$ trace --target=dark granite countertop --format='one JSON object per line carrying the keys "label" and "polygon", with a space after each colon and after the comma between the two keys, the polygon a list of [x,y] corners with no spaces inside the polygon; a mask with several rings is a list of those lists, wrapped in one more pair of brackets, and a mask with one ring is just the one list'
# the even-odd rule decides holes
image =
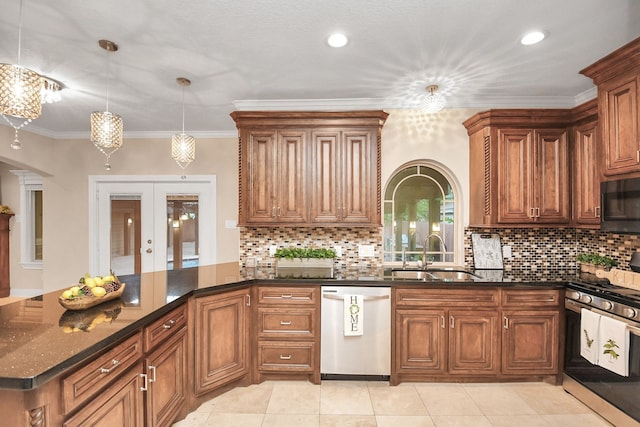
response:
{"label": "dark granite countertop", "polygon": [[364,267],[335,270],[333,278],[279,278],[274,268],[240,268],[237,262],[174,271],[150,273],[139,276],[120,276],[127,285],[122,298],[82,311],[67,311],[59,304],[58,297],[64,289],[0,306],[0,389],[33,389],[118,341],[136,332],[143,326],[186,301],[190,295],[202,296],[259,282],[266,284],[356,284],[360,286],[511,286],[530,286],[561,287],[569,281],[579,280],[574,271],[495,271],[477,272],[483,279],[472,282],[454,282],[432,283],[403,279],[392,279],[386,270]]}

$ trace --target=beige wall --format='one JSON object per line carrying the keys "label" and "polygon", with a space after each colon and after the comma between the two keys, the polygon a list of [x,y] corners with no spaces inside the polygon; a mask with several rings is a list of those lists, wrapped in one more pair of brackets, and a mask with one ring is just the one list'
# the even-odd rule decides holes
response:
{"label": "beige wall", "polygon": [[[0,166],[0,202],[11,206],[18,215],[19,201],[18,179],[8,171],[14,169],[29,169],[44,176],[44,271],[22,269],[19,263],[19,218],[13,218],[11,237],[11,271],[13,288],[54,290],[68,286],[88,270],[88,175],[179,175],[181,171],[169,155],[169,139],[126,139],[122,148],[112,156],[112,172],[103,170],[104,158],[88,140],[57,140],[21,131],[22,150],[12,150],[9,145],[13,138],[13,129],[0,125],[0,162],[6,163]],[[383,129],[382,164],[382,183],[384,188],[391,174],[403,164],[416,159],[430,159],[438,162],[454,174],[461,187],[464,225],[468,224],[468,138],[462,122],[479,110],[458,109],[428,115],[412,110],[389,110],[390,115]],[[239,256],[239,230],[225,228],[225,220],[236,220],[238,199],[237,176],[237,140],[233,138],[221,139],[197,139],[197,159],[188,169],[188,174],[212,174],[217,176],[217,262],[237,261]]]}
{"label": "beige wall", "polygon": [[[181,175],[181,170],[170,157],[169,139],[125,139],[124,146],[111,157],[112,170],[108,172],[103,168],[104,156],[87,140],[57,140],[21,131],[22,150],[12,150],[9,145],[13,138],[13,129],[0,125],[0,161],[4,163],[0,169],[0,203],[9,204],[19,217],[19,196],[18,179],[8,171],[12,169],[27,169],[43,175],[44,234],[43,239],[44,268],[42,272],[22,269],[19,263],[19,218],[12,219],[11,244],[11,262],[12,288],[53,290],[67,287],[89,270],[88,215],[88,175]],[[225,220],[237,218],[237,138],[207,139],[197,139],[196,159],[187,170],[188,175],[204,174],[217,176],[217,249],[217,262],[228,262],[238,260],[238,230],[224,228]]]}

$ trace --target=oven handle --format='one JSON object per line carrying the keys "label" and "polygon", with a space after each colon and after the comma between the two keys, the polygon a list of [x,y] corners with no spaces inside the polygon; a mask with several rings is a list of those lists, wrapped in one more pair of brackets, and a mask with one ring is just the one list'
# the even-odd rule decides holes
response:
{"label": "oven handle", "polygon": [[[606,317],[612,318],[616,318],[609,313],[586,305],[582,303],[576,301],[570,300],[565,300],[565,308],[569,310],[577,313],[581,313],[581,308],[585,308],[596,313]],[[624,320],[620,320],[626,323],[627,329],[632,335],[640,336],[640,327],[635,326],[631,324]]]}

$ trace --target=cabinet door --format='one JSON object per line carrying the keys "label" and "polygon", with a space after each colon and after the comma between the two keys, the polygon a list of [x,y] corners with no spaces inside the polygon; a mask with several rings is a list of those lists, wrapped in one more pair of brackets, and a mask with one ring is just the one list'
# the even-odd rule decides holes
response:
{"label": "cabinet door", "polygon": [[124,427],[143,427],[143,409],[140,373],[142,372],[142,365],[139,363],[123,374],[104,392],[82,407],[79,412],[62,425],[66,427],[82,427],[86,426],[105,427],[119,426]]}
{"label": "cabinet door", "polygon": [[187,383],[186,366],[186,355],[187,351],[186,340],[186,329],[182,329],[173,336],[145,359],[145,365],[149,384],[146,396],[146,403],[147,425],[151,427],[170,426],[185,403]]}
{"label": "cabinet door", "polygon": [[249,373],[249,317],[250,311],[248,305],[250,300],[248,288],[196,299],[195,338],[199,350],[195,356],[196,394],[200,395],[244,376]]}
{"label": "cabinet door", "polygon": [[639,93],[637,75],[626,75],[604,83],[599,86],[599,98],[601,115],[604,119],[602,124],[604,156],[605,163],[603,173],[607,176],[612,176],[640,171],[640,137],[638,127],[639,118],[638,113],[638,102]]}
{"label": "cabinet door", "polygon": [[340,203],[341,223],[380,224],[380,219],[377,213],[377,190],[376,183],[377,145],[372,132],[368,130],[360,130],[358,131],[346,131],[342,133],[341,167],[340,175],[342,178]]}
{"label": "cabinet door", "polygon": [[340,131],[330,130],[312,132],[313,162],[313,167],[312,180],[314,188],[311,210],[311,221],[314,223],[338,223],[341,219],[341,202],[340,193],[342,184],[339,173],[339,164],[340,160],[339,145],[341,136]]}
{"label": "cabinet door", "polygon": [[276,175],[276,179],[278,183],[275,206],[276,217],[279,223],[305,223],[307,219],[306,188],[305,169],[306,160],[305,156],[306,138],[307,133],[303,131],[280,131],[278,135],[278,142],[277,151],[278,161]]}
{"label": "cabinet door", "polygon": [[275,223],[277,220],[275,208],[275,197],[277,185],[276,180],[276,136],[274,131],[248,131],[242,135],[246,146],[242,147],[243,155],[240,181],[246,183],[240,188],[246,190],[246,194],[241,194],[241,204],[243,202],[241,223]]}
{"label": "cabinet door", "polygon": [[533,202],[532,176],[534,165],[534,159],[532,137],[531,131],[519,129],[504,129],[499,131],[498,142],[498,164],[497,168],[498,182],[498,223],[528,223],[533,221],[535,217]]}
{"label": "cabinet door", "polygon": [[535,193],[533,208],[536,222],[547,223],[566,223],[570,222],[569,179],[569,146],[565,129],[534,130],[535,138],[536,161],[533,178]]}
{"label": "cabinet door", "polygon": [[447,368],[446,359],[446,317],[444,310],[408,310],[398,309],[396,313],[395,367],[397,373],[436,374],[444,374]]}
{"label": "cabinet door", "polygon": [[494,312],[483,312],[475,310],[450,310],[449,315],[449,373],[470,375],[497,374],[499,370],[499,363],[498,314]]}
{"label": "cabinet door", "polygon": [[593,122],[579,126],[575,130],[574,163],[575,167],[574,176],[574,190],[573,194],[574,208],[574,217],[577,224],[600,224],[600,198],[599,157],[597,153],[597,123]]}
{"label": "cabinet door", "polygon": [[514,311],[503,311],[502,356],[502,373],[507,374],[538,374],[545,375],[558,373],[559,318],[558,310],[532,311]]}

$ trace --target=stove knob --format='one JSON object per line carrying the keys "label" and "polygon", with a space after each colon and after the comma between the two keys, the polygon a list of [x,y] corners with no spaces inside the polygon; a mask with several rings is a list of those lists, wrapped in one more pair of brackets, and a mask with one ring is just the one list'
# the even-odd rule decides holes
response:
{"label": "stove knob", "polygon": [[635,318],[637,315],[637,313],[635,309],[630,307],[628,307],[623,310],[624,317],[625,316],[628,318]]}
{"label": "stove knob", "polygon": [[592,302],[593,299],[591,295],[582,295],[580,299],[581,299],[582,302],[587,303],[587,304]]}
{"label": "stove knob", "polygon": [[568,298],[574,300],[580,300],[580,292],[573,290],[567,290],[565,296]]}
{"label": "stove knob", "polygon": [[606,310],[612,310],[614,305],[611,301],[603,301],[602,304],[602,308]]}

